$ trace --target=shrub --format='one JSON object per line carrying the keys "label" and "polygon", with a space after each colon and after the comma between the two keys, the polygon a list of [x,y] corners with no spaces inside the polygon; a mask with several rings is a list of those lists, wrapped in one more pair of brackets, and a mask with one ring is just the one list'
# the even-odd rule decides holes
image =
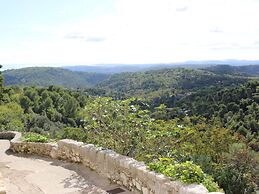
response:
{"label": "shrub", "polygon": [[170,177],[172,177],[174,179],[178,179],[185,183],[200,183],[204,180],[205,176],[205,175],[200,167],[200,166],[194,164],[190,161],[185,161],[187,162],[179,163],[175,163],[177,164],[167,166],[163,173],[167,176]]}
{"label": "shrub", "polygon": [[215,177],[220,185],[224,189],[227,194],[244,193],[252,193],[258,190],[259,180],[259,154],[255,152],[250,148],[246,145],[241,143],[236,143],[230,146],[229,153],[226,153],[222,159],[223,165],[218,169]]}
{"label": "shrub", "polygon": [[24,135],[22,139],[23,141],[28,142],[38,142],[45,143],[49,142],[49,138],[46,136],[34,133],[28,133]]}
{"label": "shrub", "polygon": [[58,139],[73,139],[79,141],[86,142],[87,140],[87,134],[85,129],[79,128],[65,127],[67,128],[65,128],[59,132],[57,136],[58,136]]}
{"label": "shrub", "polygon": [[149,166],[150,169],[160,173],[162,173],[169,177],[173,180],[179,180],[183,182],[184,183],[189,183],[187,184],[194,183],[198,183],[198,184],[202,183],[210,192],[214,191],[218,191],[220,190],[218,184],[214,181],[212,177],[204,173],[200,167],[192,162],[193,161],[188,161],[181,163],[179,163],[173,159],[169,158],[160,158],[158,161],[150,163]]}

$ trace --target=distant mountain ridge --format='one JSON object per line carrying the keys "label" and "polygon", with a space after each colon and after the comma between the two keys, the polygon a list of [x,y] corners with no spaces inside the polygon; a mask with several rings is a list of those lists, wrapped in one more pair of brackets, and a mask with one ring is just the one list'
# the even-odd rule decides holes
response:
{"label": "distant mountain ridge", "polygon": [[67,66],[63,66],[62,68],[74,71],[92,72],[110,74],[128,72],[135,72],[153,70],[158,70],[164,68],[189,68],[193,69],[204,68],[217,65],[223,65],[238,66],[255,65],[259,65],[259,60],[208,60],[204,61],[190,61],[175,63],[169,63],[147,64],[102,64],[90,66],[84,65]]}
{"label": "distant mountain ridge", "polygon": [[[168,67],[164,64],[163,66],[141,66],[137,67],[127,66],[116,69],[118,66],[110,67],[100,67],[99,70],[94,67],[82,67],[81,71],[74,71],[66,69],[50,67],[34,67],[10,70],[3,71],[4,85],[42,86],[57,85],[67,88],[81,88],[98,87],[98,89],[104,89],[107,91],[112,91],[118,93],[127,93],[132,96],[138,93],[157,93],[161,90],[171,90],[174,88],[199,87],[222,84],[229,85],[234,84],[237,80],[242,82],[238,77],[242,76],[243,78],[250,77],[259,77],[259,65],[238,66],[220,65],[198,68],[198,66],[186,66],[190,68],[179,68],[178,66]],[[89,72],[84,72],[88,68]],[[101,72],[107,72],[105,73],[99,73]]]}
{"label": "distant mountain ridge", "polygon": [[239,75],[255,77],[259,76],[259,65],[255,65],[239,66],[221,65],[217,65],[215,66],[211,66],[203,69],[219,74],[224,74]]}
{"label": "distant mountain ridge", "polygon": [[17,69],[3,71],[4,83],[5,86],[11,85],[36,86],[43,86],[56,85],[63,86],[67,88],[84,88],[91,87],[108,77],[108,75],[104,74],[97,73],[79,72],[75,72],[68,70],[60,68],[48,67],[31,67],[27,68]]}
{"label": "distant mountain ridge", "polygon": [[192,64],[196,65],[194,64],[207,65],[225,65],[238,66],[255,65],[259,65],[259,60],[240,60],[232,59],[228,59],[226,60],[211,60],[195,61],[187,61],[183,63],[186,64]]}
{"label": "distant mountain ridge", "polygon": [[[182,62],[162,63],[153,63],[134,64],[120,63],[114,64],[110,63],[81,65],[75,64],[68,65],[56,64],[50,64],[47,66],[52,67],[58,67],[74,71],[81,71],[101,73],[110,74],[115,73],[128,72],[132,72],[152,70],[164,68],[173,68],[177,67],[190,68],[204,68],[209,66],[222,65],[240,66],[249,65],[259,65],[259,60],[242,60],[228,59],[226,60],[191,60]],[[1,70],[16,69],[21,69],[27,67],[32,67],[28,64],[23,64],[22,67],[18,64],[5,64]],[[33,66],[41,66],[37,64]],[[44,66],[46,65],[45,63]]]}
{"label": "distant mountain ridge", "polygon": [[129,72],[117,74],[112,75],[98,84],[97,87],[104,89],[110,93],[110,95],[121,96],[119,97],[139,96],[147,98],[153,96],[159,97],[166,93],[169,95],[174,95],[175,91],[180,92],[187,93],[199,89],[209,87],[233,87],[246,82],[248,79],[247,77],[227,75],[222,75],[214,73],[209,71],[198,69],[174,68],[165,68],[158,70],[153,70],[142,72]]}
{"label": "distant mountain ridge", "polygon": [[86,72],[90,72],[101,73],[110,74],[126,72],[133,72],[144,71],[150,68],[154,68],[154,66],[150,65],[143,65],[145,66],[137,65],[124,65],[126,66],[120,65],[116,65],[106,66],[99,65],[95,66],[65,66],[61,68],[67,69],[73,71]]}

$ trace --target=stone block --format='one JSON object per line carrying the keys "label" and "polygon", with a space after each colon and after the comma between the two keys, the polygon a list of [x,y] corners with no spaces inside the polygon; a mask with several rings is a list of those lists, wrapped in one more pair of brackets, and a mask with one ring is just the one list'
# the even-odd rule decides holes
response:
{"label": "stone block", "polygon": [[136,175],[137,179],[138,179],[142,182],[144,183],[147,182],[148,178],[148,175],[147,175],[150,171],[148,170],[146,166],[142,166],[134,165],[136,167],[135,171],[136,169]]}
{"label": "stone block", "polygon": [[149,194],[149,189],[145,187],[142,187],[142,190],[143,194]]}
{"label": "stone block", "polygon": [[129,181],[128,178],[125,173],[121,172],[123,173],[120,173],[120,178],[123,185],[127,187],[129,185]]}
{"label": "stone block", "polygon": [[179,181],[168,181],[170,182],[166,182],[160,186],[160,191],[157,193],[155,194],[179,194],[179,192],[180,188],[184,185]]}
{"label": "stone block", "polygon": [[208,191],[203,185],[192,184],[190,185],[185,185],[180,188],[179,193],[180,194],[206,194],[210,193]]}
{"label": "stone block", "polygon": [[50,153],[50,157],[54,159],[57,159],[58,157],[58,147],[57,146],[53,146]]}
{"label": "stone block", "polygon": [[97,164],[99,171],[103,172],[101,173],[105,173],[109,170],[107,169],[106,169],[104,161],[105,161],[105,155],[106,151],[104,150],[99,150],[98,152],[97,150],[96,163]]}
{"label": "stone block", "polygon": [[156,182],[156,173],[151,171],[147,173],[146,172],[147,178],[145,183],[147,186],[147,187],[154,191],[155,190]]}

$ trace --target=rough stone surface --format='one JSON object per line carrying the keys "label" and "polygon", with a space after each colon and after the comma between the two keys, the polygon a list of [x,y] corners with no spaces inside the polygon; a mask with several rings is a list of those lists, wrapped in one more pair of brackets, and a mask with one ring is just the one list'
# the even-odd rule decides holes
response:
{"label": "rough stone surface", "polygon": [[135,194],[132,192],[128,191],[124,188],[118,185],[111,183],[110,180],[97,174],[97,173],[86,167],[81,164],[73,163],[34,155],[19,153],[13,153],[9,151],[10,143],[8,140],[0,140],[0,171],[2,174],[6,190],[6,194],[108,194],[105,192],[119,187],[126,191],[122,194]]}
{"label": "rough stone surface", "polygon": [[5,133],[7,134],[0,133],[0,137],[8,137],[11,141],[11,149],[15,152],[31,153],[69,161],[77,163],[82,163],[83,165],[92,169],[103,176],[109,178],[111,181],[124,186],[130,190],[140,193],[149,194],[209,194],[208,190],[202,185],[193,184],[191,185],[185,185],[178,181],[172,181],[163,175],[155,173],[147,169],[144,163],[140,162],[128,157],[119,154],[111,150],[104,149],[90,144],[86,144],[72,140],[66,139],[58,141],[57,144],[29,143],[24,143],[19,140],[21,134],[12,132]]}
{"label": "rough stone surface", "polygon": [[4,185],[3,178],[0,172],[0,194],[6,194],[6,189]]}
{"label": "rough stone surface", "polygon": [[203,185],[199,185],[191,184],[192,185],[188,185],[184,187],[181,187],[179,191],[179,194],[187,194],[185,193],[192,194],[207,194],[208,192],[208,191]]}

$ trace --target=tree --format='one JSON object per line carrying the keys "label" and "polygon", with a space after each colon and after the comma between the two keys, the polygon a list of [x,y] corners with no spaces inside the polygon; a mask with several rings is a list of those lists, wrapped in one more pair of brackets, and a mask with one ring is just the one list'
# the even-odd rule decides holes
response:
{"label": "tree", "polygon": [[26,96],[23,96],[20,101],[20,103],[22,107],[25,111],[26,112],[28,112],[31,105],[32,105],[32,101]]}
{"label": "tree", "polygon": [[53,107],[53,102],[51,98],[50,97],[46,97],[48,98],[45,98],[41,105],[42,109],[41,107],[41,110],[46,110],[44,111],[48,110],[48,109]]}
{"label": "tree", "polygon": [[71,118],[75,117],[77,110],[79,106],[78,103],[75,98],[69,97],[71,98],[67,99],[66,103],[64,105],[65,114],[66,116]]}
{"label": "tree", "polygon": [[235,143],[230,146],[229,151],[222,157],[221,162],[224,163],[217,171],[217,180],[220,186],[224,188],[226,193],[232,194],[241,193],[254,193],[258,188],[259,183],[258,176],[258,171],[259,157],[257,153],[250,149],[247,145],[240,143],[239,144]]}
{"label": "tree", "polygon": [[29,87],[28,89],[27,87],[24,93],[24,95],[28,97],[30,100],[34,102],[37,97],[38,97],[38,93],[36,89],[32,87]]}
{"label": "tree", "polygon": [[0,106],[0,131],[7,130],[9,130],[22,131],[24,127],[23,118],[23,110],[20,105],[14,102],[10,102],[12,103],[8,103],[1,105]]}
{"label": "tree", "polygon": [[[1,102],[3,95],[3,79],[1,71],[0,72],[0,102]],[[0,65],[0,70],[2,67],[2,65]]]}
{"label": "tree", "polygon": [[85,128],[88,132],[89,142],[94,143],[102,144],[102,146],[114,149],[118,152],[125,155],[130,156],[134,156],[136,153],[138,145],[142,138],[144,133],[147,129],[147,127],[150,123],[151,119],[146,111],[139,110],[138,106],[129,105],[136,99],[129,99],[121,101],[119,100],[113,100],[110,98],[96,98],[95,100],[89,101],[84,110],[81,111],[80,114],[83,119],[85,123]]}

